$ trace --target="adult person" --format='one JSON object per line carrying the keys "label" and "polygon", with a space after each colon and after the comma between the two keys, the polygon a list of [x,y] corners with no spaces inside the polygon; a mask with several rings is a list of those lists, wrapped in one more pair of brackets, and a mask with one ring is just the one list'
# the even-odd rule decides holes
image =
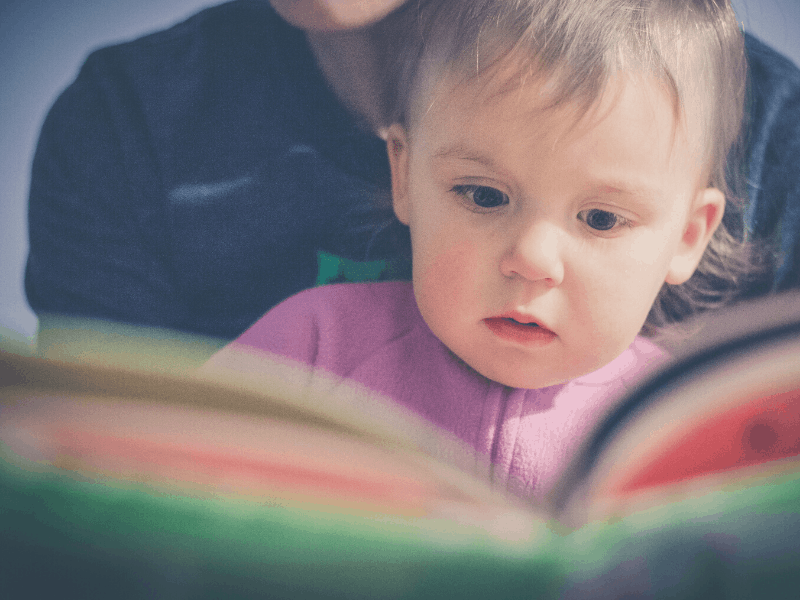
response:
{"label": "adult person", "polygon": [[[356,209],[389,190],[389,169],[380,129],[385,107],[392,101],[384,75],[385,41],[393,10],[404,0],[236,0],[206,10],[168,30],[92,53],[78,75],[53,106],[44,125],[34,161],[30,200],[30,251],[25,279],[28,300],[40,319],[40,341],[45,347],[65,315],[178,330],[227,340],[237,336],[269,308],[295,292],[321,282],[392,277],[393,253],[361,223],[366,220]],[[796,239],[800,214],[800,74],[795,66],[749,35],[746,43],[752,76],[751,131],[748,141],[750,202],[745,227],[749,234],[774,243],[777,257],[764,277],[748,283],[743,293],[753,295],[798,285],[799,260]]]}
{"label": "adult person", "polygon": [[398,0],[317,2],[238,0],[207,9],[171,29],[92,53],[75,80],[58,99],[45,121],[34,161],[29,209],[31,246],[26,273],[26,290],[30,304],[40,317],[42,338],[62,326],[52,315],[68,315],[173,329],[222,338],[233,338],[278,301],[317,282],[320,260],[336,261],[331,256],[362,263],[380,254],[351,211],[390,185],[384,142],[377,134],[382,104],[378,55],[369,51],[379,30],[369,24],[399,4]]}

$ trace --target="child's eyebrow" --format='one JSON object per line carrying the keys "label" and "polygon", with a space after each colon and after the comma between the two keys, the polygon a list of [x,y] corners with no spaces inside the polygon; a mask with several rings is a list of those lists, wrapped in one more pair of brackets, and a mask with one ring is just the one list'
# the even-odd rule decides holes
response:
{"label": "child's eyebrow", "polygon": [[494,168],[495,164],[491,157],[468,149],[463,146],[442,147],[433,154],[433,160],[447,160],[454,159],[475,162],[490,168]]}
{"label": "child's eyebrow", "polygon": [[634,182],[618,181],[615,180],[611,182],[607,180],[603,181],[601,180],[594,188],[598,194],[605,195],[622,195],[636,198],[651,199],[658,199],[660,195],[657,189],[649,185]]}

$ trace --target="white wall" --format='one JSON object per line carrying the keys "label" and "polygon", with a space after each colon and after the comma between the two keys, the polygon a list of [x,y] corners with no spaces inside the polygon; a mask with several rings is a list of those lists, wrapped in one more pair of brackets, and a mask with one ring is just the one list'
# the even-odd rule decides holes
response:
{"label": "white wall", "polygon": [[[111,2],[107,0],[0,0],[0,336],[11,334],[32,339],[36,328],[36,320],[25,301],[22,286],[24,266],[27,249],[26,212],[29,173],[36,140],[44,115],[61,89],[70,82],[90,50],[99,46],[135,37],[153,30],[169,26],[207,5],[214,4],[216,0],[138,0],[134,2]],[[732,0],[745,29],[765,40],[800,64],[800,0]]]}
{"label": "white wall", "polygon": [[731,0],[744,29],[765,41],[777,50],[790,57],[796,64],[800,65],[800,0]]}

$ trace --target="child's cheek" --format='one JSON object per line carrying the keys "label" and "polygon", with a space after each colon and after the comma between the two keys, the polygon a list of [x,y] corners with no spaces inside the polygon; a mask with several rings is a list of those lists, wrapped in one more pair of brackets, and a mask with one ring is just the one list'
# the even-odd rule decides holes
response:
{"label": "child's cheek", "polygon": [[476,243],[466,240],[448,244],[439,244],[423,257],[414,257],[414,289],[418,304],[423,316],[435,333],[443,328],[447,328],[467,311],[473,310],[484,303],[483,298],[485,292],[481,275],[484,268],[477,259],[479,253]]}

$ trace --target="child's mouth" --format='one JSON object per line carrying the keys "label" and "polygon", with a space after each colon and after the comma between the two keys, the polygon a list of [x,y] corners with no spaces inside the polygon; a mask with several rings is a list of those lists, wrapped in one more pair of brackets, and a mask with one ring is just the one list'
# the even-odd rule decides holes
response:
{"label": "child's mouth", "polygon": [[534,322],[524,323],[510,317],[502,317],[503,320],[506,320],[516,324],[531,327],[539,327],[539,325],[538,324]]}
{"label": "child's mouth", "polygon": [[547,345],[557,337],[555,333],[535,322],[523,323],[511,317],[494,317],[485,319],[484,320],[488,328],[496,335],[504,340],[519,343],[528,346],[540,346]]}

